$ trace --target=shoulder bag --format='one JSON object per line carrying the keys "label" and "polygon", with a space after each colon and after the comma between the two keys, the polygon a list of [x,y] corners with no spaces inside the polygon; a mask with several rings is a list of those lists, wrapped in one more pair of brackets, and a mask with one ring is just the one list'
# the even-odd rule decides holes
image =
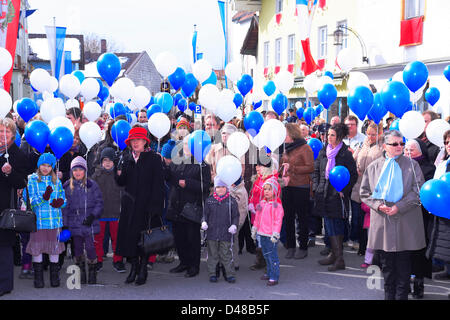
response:
{"label": "shoulder bag", "polygon": [[148,230],[141,231],[140,239],[137,245],[143,250],[145,254],[164,254],[175,246],[174,236],[173,235],[168,228],[168,226],[163,225],[161,217],[161,227],[151,228],[149,226]]}
{"label": "shoulder bag", "polygon": [[199,224],[201,224],[201,223],[203,216],[203,210],[201,206],[199,206],[195,203],[186,203],[183,208],[180,214],[182,217],[192,222]]}
{"label": "shoulder bag", "polygon": [[12,230],[18,232],[37,232],[37,218],[35,213],[31,209],[28,190],[26,186],[27,193],[26,210],[14,209],[14,189],[12,189],[11,196],[11,203],[10,208],[2,211],[0,215],[0,229]]}

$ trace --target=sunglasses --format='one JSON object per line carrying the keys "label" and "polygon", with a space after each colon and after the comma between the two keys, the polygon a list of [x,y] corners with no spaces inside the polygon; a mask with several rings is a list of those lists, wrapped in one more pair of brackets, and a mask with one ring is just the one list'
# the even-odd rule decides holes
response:
{"label": "sunglasses", "polygon": [[386,144],[394,147],[403,146],[401,147],[405,146],[405,143],[403,142],[397,143],[398,142],[394,143],[386,143]]}
{"label": "sunglasses", "polygon": [[446,145],[450,143],[450,140],[448,140],[444,142],[444,145]]}

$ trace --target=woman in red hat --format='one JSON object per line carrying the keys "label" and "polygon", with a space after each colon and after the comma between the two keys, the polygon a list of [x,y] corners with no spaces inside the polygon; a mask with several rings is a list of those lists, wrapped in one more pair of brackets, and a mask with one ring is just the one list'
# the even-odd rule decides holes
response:
{"label": "woman in red hat", "polygon": [[117,180],[118,184],[125,187],[121,200],[121,210],[116,249],[116,254],[126,257],[131,264],[131,270],[125,282],[130,283],[134,282],[138,285],[145,284],[147,277],[147,264],[149,257],[139,249],[138,243],[141,232],[151,227],[158,227],[161,223],[161,216],[163,208],[164,194],[164,181],[161,157],[147,147],[150,143],[147,130],[142,127],[134,127],[129,132],[128,138],[124,141],[131,150],[130,154],[124,156],[122,169],[117,172],[118,176]]}

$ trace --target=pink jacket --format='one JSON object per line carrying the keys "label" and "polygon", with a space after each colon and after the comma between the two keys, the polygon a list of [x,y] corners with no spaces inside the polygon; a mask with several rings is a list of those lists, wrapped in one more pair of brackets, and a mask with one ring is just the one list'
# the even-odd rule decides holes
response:
{"label": "pink jacket", "polygon": [[276,201],[269,201],[263,200],[256,206],[256,215],[254,221],[254,225],[256,228],[259,235],[267,236],[271,236],[275,233],[280,234],[284,212],[282,205]]}

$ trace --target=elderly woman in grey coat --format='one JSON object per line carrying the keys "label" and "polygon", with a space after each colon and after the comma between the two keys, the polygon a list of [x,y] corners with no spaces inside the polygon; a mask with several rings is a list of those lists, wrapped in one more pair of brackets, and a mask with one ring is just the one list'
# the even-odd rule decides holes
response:
{"label": "elderly woman in grey coat", "polygon": [[370,225],[367,246],[379,251],[384,279],[385,299],[390,300],[407,300],[408,296],[411,270],[411,250],[418,250],[426,247],[422,213],[420,203],[419,191],[424,181],[423,175],[419,166],[416,161],[403,156],[404,143],[402,134],[395,130],[386,132],[383,146],[385,155],[371,163],[364,173],[360,190],[361,200],[371,208]]}

